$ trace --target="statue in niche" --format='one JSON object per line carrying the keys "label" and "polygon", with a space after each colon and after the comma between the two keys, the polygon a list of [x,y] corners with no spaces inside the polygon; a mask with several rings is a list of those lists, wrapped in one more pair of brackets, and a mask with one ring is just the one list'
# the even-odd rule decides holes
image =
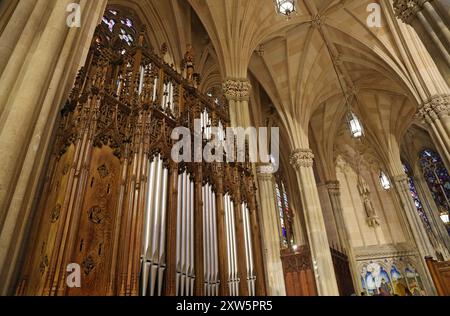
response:
{"label": "statue in niche", "polygon": [[194,83],[194,78],[195,54],[194,50],[191,44],[188,44],[186,48],[186,53],[185,53],[183,61],[183,65],[186,70],[186,78],[190,83]]}
{"label": "statue in niche", "polygon": [[359,176],[358,183],[358,187],[363,203],[367,218],[366,220],[368,225],[371,227],[375,227],[380,225],[379,219],[376,213],[371,200],[370,195],[371,197],[371,192],[369,187],[365,181],[362,176]]}

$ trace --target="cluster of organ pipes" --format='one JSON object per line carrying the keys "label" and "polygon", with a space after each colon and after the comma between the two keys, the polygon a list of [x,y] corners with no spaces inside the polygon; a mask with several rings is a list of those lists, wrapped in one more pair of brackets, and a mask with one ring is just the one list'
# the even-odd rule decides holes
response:
{"label": "cluster of organ pipes", "polygon": [[141,257],[141,295],[158,296],[162,295],[163,278],[166,267],[165,254],[166,234],[165,230],[166,222],[168,191],[168,169],[163,165],[163,161],[160,155],[156,155],[151,161],[149,165],[148,177],[149,181],[145,208],[143,234]]}
{"label": "cluster of organ pipes", "polygon": [[216,206],[216,196],[211,185],[207,183],[202,187],[203,215],[203,222],[204,258],[205,292],[206,296],[219,296],[219,282],[218,259],[218,249],[217,240],[218,236],[217,231],[217,223],[216,219],[217,215]]}
{"label": "cluster of organ pipes", "polygon": [[228,264],[228,275],[229,281],[228,283],[230,296],[239,296],[239,281],[237,260],[236,239],[235,227],[234,204],[228,192],[224,197],[225,213],[225,219],[227,242]]}
{"label": "cluster of organ pipes", "polygon": [[194,183],[189,173],[185,171],[178,175],[178,194],[177,213],[176,256],[176,295],[183,296],[193,296],[194,292],[194,283],[195,279],[194,272],[194,202]]}
{"label": "cluster of organ pipes", "polygon": [[[171,137],[172,129],[181,126],[194,130],[194,120],[201,119],[204,136],[211,136],[211,126],[218,126],[224,140],[224,130],[230,125],[228,107],[199,92],[190,81],[184,78],[151,49],[146,47],[144,33],[133,33],[134,41],[126,43],[120,39],[120,19],[111,30],[103,25],[98,27],[85,65],[78,74],[74,87],[62,112],[45,181],[36,211],[39,219],[35,224],[16,294],[31,295],[139,295],[148,296],[171,295],[189,296],[196,295],[265,295],[264,271],[259,233],[258,210],[255,200],[256,192],[252,166],[248,163],[217,164],[197,163],[176,163],[171,160],[171,151],[175,142]],[[79,263],[83,272],[83,288],[67,288],[62,277],[69,263]],[[114,16],[120,16],[120,10],[116,10]]]}

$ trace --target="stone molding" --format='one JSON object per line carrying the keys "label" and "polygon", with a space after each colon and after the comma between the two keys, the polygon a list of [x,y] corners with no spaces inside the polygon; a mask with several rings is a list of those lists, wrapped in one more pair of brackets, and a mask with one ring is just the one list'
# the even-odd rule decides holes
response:
{"label": "stone molding", "polygon": [[370,260],[375,259],[381,259],[393,257],[410,256],[417,256],[418,253],[414,246],[407,243],[400,243],[402,244],[376,245],[378,246],[361,247],[355,248],[354,255],[355,253],[355,259],[358,261]]}

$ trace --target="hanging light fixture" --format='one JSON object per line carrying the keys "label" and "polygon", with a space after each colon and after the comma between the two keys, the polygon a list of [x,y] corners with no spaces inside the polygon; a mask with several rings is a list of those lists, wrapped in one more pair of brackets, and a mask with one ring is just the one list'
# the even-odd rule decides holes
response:
{"label": "hanging light fixture", "polygon": [[362,125],[359,119],[355,113],[350,110],[349,111],[347,115],[347,119],[350,131],[353,138],[359,138],[363,136],[364,136],[364,130]]}
{"label": "hanging light fixture", "polygon": [[391,189],[391,184],[390,180],[386,174],[382,171],[380,171],[380,180],[381,186],[382,186],[385,191],[386,189],[386,191]]}
{"label": "hanging light fixture", "polygon": [[446,226],[449,226],[450,224],[450,219],[449,212],[445,210],[446,211],[442,211],[440,215],[441,220],[443,221]]}
{"label": "hanging light fixture", "polygon": [[274,0],[274,1],[276,8],[277,14],[285,16],[289,19],[291,15],[296,14],[297,6],[297,0]]}
{"label": "hanging light fixture", "polygon": [[353,138],[358,139],[364,136],[364,129],[362,124],[358,117],[352,110],[352,102],[355,100],[358,104],[358,99],[355,93],[351,94],[352,98],[350,99],[349,95],[344,87],[344,84],[338,69],[336,59],[335,54],[333,54],[327,42],[325,42],[332,62],[333,68],[336,74],[342,94],[345,100],[345,103],[347,107],[347,113],[346,117],[348,126],[350,131]]}

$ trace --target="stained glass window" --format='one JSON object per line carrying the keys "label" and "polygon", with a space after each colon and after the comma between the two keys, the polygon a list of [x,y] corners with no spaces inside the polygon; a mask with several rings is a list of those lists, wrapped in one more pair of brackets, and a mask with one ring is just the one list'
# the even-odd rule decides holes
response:
{"label": "stained glass window", "polygon": [[278,213],[280,219],[281,235],[281,241],[282,247],[287,248],[288,246],[288,240],[286,227],[285,223],[284,212],[282,197],[282,194],[279,186],[277,182],[275,185],[276,191],[276,197],[277,201]]}
{"label": "stained glass window", "polygon": [[103,23],[108,29],[111,33],[117,32],[118,37],[125,42],[130,46],[134,43],[136,31],[135,32],[134,22],[129,18],[121,17],[120,11],[114,10],[107,10],[102,20]]}
{"label": "stained glass window", "polygon": [[281,246],[284,248],[294,247],[294,243],[292,223],[292,217],[289,205],[288,199],[288,195],[283,181],[280,175],[277,175],[277,180],[275,184],[276,194],[276,199],[279,217],[280,218],[281,240]]}
{"label": "stained glass window", "polygon": [[429,188],[436,203],[438,207],[440,212],[446,211],[450,211],[450,205],[449,201],[450,197],[450,177],[446,168],[440,156],[435,152],[431,150],[424,150],[420,156],[420,165],[421,165],[424,177],[428,184]]}
{"label": "stained glass window", "polygon": [[418,194],[415,183],[414,182],[412,171],[408,164],[404,163],[403,162],[403,167],[406,174],[407,174],[408,178],[409,189],[418,213],[421,218],[424,225],[426,229],[431,230],[431,226],[428,218],[425,213],[422,202],[421,201]]}

